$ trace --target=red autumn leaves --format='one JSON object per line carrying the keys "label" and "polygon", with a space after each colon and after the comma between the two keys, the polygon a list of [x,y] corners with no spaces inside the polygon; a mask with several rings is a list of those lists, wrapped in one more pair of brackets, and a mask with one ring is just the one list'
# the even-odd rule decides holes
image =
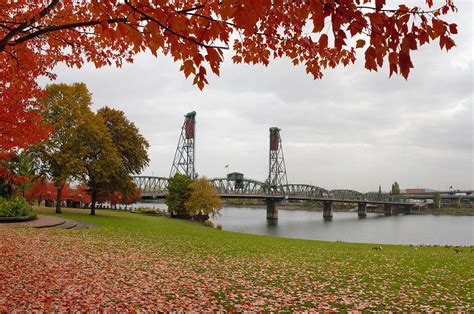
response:
{"label": "red autumn leaves", "polygon": [[[365,52],[365,67],[370,70],[376,70],[383,65],[385,57],[388,56],[390,75],[396,74],[400,74],[407,79],[411,70],[414,66],[411,60],[410,52],[416,50],[421,46],[433,40],[439,39],[441,49],[450,50],[455,44],[451,36],[457,33],[457,25],[448,23],[438,18],[440,15],[445,14],[450,10],[455,10],[455,8],[449,1],[447,5],[431,11],[420,11],[415,9],[411,9],[404,5],[400,5],[397,13],[389,16],[383,13],[371,13],[370,18],[371,26],[373,30],[370,37],[371,44]],[[431,23],[425,15],[432,15]],[[418,25],[416,23],[418,19],[420,21]],[[361,46],[358,41],[357,47]],[[428,0],[428,5],[432,2]]]}
{"label": "red autumn leaves", "polygon": [[[410,68],[409,52],[428,42],[439,38],[441,48],[451,49],[455,43],[450,36],[456,33],[456,25],[441,20],[440,16],[456,10],[451,0],[441,1],[434,7],[433,1],[427,0],[424,7],[402,5],[388,8],[384,0],[369,1],[365,0],[258,1],[244,0],[200,2],[192,1],[169,2],[148,0],[119,2],[108,0],[104,1],[54,1],[50,3],[19,1],[0,5],[8,18],[0,23],[0,52],[7,65],[12,66],[12,60],[21,55],[27,57],[20,60],[24,65],[22,71],[33,73],[33,78],[46,73],[59,62],[65,62],[71,66],[80,66],[85,62],[94,62],[98,67],[113,64],[120,66],[124,61],[132,61],[135,54],[147,50],[155,54],[161,52],[172,56],[176,62],[182,63],[181,71],[187,76],[193,74],[195,83],[202,89],[206,81],[207,67],[218,76],[223,57],[223,50],[233,48],[234,62],[259,63],[267,64],[272,57],[287,57],[309,66],[315,59],[319,61],[319,67],[312,66],[309,72],[318,78],[322,69],[335,66],[355,57],[353,48],[362,48],[367,42],[366,55],[366,67],[370,70],[376,70],[387,58],[392,66],[392,75],[399,66],[401,75],[407,76]],[[388,58],[392,52],[404,57]],[[312,30],[308,33],[308,23],[312,23]],[[41,49],[48,49],[47,54]],[[339,54],[332,49],[340,50]]]}
{"label": "red autumn leaves", "polygon": [[322,78],[324,69],[354,63],[356,59],[356,48],[365,49],[365,68],[376,71],[388,61],[390,74],[400,74],[407,79],[413,66],[410,53],[422,45],[438,39],[441,49],[450,50],[455,44],[451,36],[457,33],[456,25],[442,20],[442,16],[457,9],[451,0],[417,2],[415,7],[412,1],[392,8],[383,0],[319,0],[299,1],[281,0],[179,1],[135,0],[119,1],[113,0],[95,1],[3,1],[0,5],[0,61],[0,147],[3,152],[14,152],[48,135],[47,127],[41,125],[36,100],[43,93],[36,80],[43,75],[54,79],[53,67],[62,62],[72,67],[80,67],[86,62],[92,62],[98,67],[110,65],[120,66],[125,62],[132,62],[136,54],[147,51],[155,55],[161,53],[169,56],[182,65],[180,70],[202,90],[207,83],[209,72],[219,75],[224,56],[224,50],[230,50],[235,63],[262,64],[267,65],[274,58],[286,57],[294,64],[302,64],[314,78]]}

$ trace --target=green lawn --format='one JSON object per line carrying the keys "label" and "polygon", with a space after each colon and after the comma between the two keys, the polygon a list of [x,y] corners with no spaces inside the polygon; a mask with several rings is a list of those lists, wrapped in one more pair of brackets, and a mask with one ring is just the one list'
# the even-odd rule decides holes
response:
{"label": "green lawn", "polygon": [[[89,216],[87,210],[64,209],[64,217],[95,224],[100,228],[75,231],[54,229],[42,230],[0,228],[1,245],[0,251],[5,262],[0,267],[0,274],[19,267],[24,275],[8,277],[0,288],[6,288],[8,295],[18,295],[5,301],[0,294],[0,311],[7,309],[38,309],[75,310],[112,308],[116,309],[189,310],[218,309],[233,310],[362,310],[421,311],[434,310],[473,311],[474,255],[471,248],[463,248],[463,253],[456,253],[453,248],[382,245],[382,251],[373,250],[374,245],[366,244],[340,243],[278,238],[220,231],[189,222],[166,218],[153,217],[116,211],[99,210],[97,216]],[[22,287],[27,287],[31,277],[40,278],[25,292],[19,293]],[[53,215],[53,209],[35,208],[36,213]],[[46,267],[50,275],[45,275],[41,267]],[[47,289],[40,292],[35,289]]]}

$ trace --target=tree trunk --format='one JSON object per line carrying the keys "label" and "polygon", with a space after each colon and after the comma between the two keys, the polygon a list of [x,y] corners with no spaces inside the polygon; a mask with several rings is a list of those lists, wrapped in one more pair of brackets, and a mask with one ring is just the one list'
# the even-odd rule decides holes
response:
{"label": "tree trunk", "polygon": [[57,187],[56,205],[56,213],[58,214],[62,214],[61,207],[61,197],[63,186],[59,187]]}
{"label": "tree trunk", "polygon": [[95,208],[97,196],[97,192],[95,191],[93,191],[92,194],[91,206],[91,210],[90,215],[95,215]]}

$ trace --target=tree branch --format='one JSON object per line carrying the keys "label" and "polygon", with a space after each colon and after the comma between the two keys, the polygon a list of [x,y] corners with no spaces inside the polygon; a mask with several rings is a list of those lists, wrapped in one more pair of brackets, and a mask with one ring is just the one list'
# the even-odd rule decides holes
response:
{"label": "tree branch", "polygon": [[374,7],[366,6],[358,6],[355,8],[362,9],[366,9],[375,11],[380,12],[400,13],[422,14],[428,14],[436,12],[442,9],[447,6],[446,4],[436,9],[425,11],[404,10],[396,9],[378,9]]}
{"label": "tree branch", "polygon": [[[0,51],[3,51],[5,47],[9,41],[11,39],[16,35],[20,33],[27,27],[33,24],[37,21],[36,17],[32,17],[29,21],[26,21],[16,28],[12,30],[1,40],[0,41]],[[39,19],[38,20],[49,14],[52,9],[59,3],[59,0],[53,0],[51,3],[38,14]]]}
{"label": "tree branch", "polygon": [[141,11],[130,3],[128,0],[125,0],[125,3],[134,11],[145,17],[146,19],[154,22],[167,31],[177,36],[193,43],[199,46],[207,48],[218,49],[230,49],[226,46],[215,46],[206,44],[199,41],[195,39],[178,33],[174,31],[169,27],[165,25],[158,20],[145,13]]}
{"label": "tree branch", "polygon": [[[26,41],[44,34],[53,32],[65,29],[74,29],[74,28],[90,26],[101,24],[103,21],[96,20],[98,21],[92,21],[76,23],[66,24],[44,28],[37,31],[29,34],[18,39],[14,41],[8,45],[13,46],[22,43]],[[124,22],[128,21],[124,18],[117,19],[109,19],[105,21],[109,24],[111,24],[120,22]]]}

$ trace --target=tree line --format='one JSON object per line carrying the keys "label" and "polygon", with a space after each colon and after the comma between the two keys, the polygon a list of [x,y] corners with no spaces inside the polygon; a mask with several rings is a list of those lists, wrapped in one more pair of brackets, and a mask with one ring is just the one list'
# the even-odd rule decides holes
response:
{"label": "tree line", "polygon": [[[10,161],[2,164],[4,168],[9,168],[10,177],[3,176],[0,185],[0,193],[7,194],[12,192],[11,186],[16,185],[21,187],[27,177],[38,177],[51,181],[55,188],[56,204],[56,213],[61,213],[61,203],[63,190],[69,181],[79,182],[87,186],[87,191],[90,195],[90,203],[91,215],[95,215],[96,203],[101,200],[115,198],[129,198],[137,195],[137,188],[132,179],[132,175],[139,174],[149,163],[148,153],[149,143],[140,133],[134,123],[129,121],[123,112],[109,107],[103,107],[94,113],[91,108],[92,102],[92,96],[84,83],[69,84],[51,84],[46,87],[47,96],[39,100],[42,110],[43,121],[51,130],[49,137],[40,141],[29,148],[16,155],[20,162]],[[28,163],[24,169],[19,169],[22,161]]]}

